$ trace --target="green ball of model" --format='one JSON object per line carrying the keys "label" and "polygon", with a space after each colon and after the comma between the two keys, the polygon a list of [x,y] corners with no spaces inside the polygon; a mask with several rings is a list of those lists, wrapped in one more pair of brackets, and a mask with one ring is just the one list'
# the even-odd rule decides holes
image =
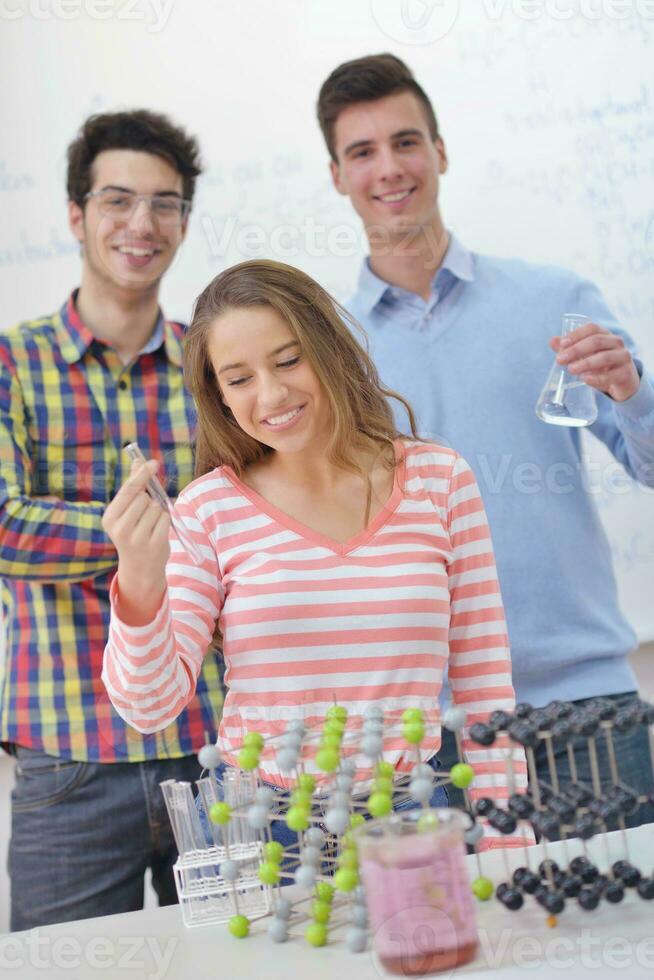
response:
{"label": "green ball of model", "polygon": [[237,938],[244,938],[248,936],[250,927],[249,919],[242,915],[235,915],[228,921],[228,927],[231,934]]}
{"label": "green ball of model", "polygon": [[290,804],[310,810],[312,803],[312,793],[299,787],[292,791],[290,798]]}
{"label": "green ball of model", "polygon": [[457,763],[450,769],[450,779],[453,785],[460,789],[466,789],[471,785],[474,779],[474,770],[469,764],[463,763]]}
{"label": "green ball of model", "polygon": [[324,946],[327,940],[327,928],[325,924],[318,922],[312,922],[307,927],[305,931],[305,937],[312,946],[319,947]]}
{"label": "green ball of model", "polygon": [[316,754],[315,761],[318,768],[324,772],[332,772],[338,767],[340,756],[338,750],[330,747],[322,747]]}
{"label": "green ball of model", "polygon": [[335,718],[344,723],[346,722],[348,715],[347,711],[343,705],[334,704],[328,710],[325,716],[329,719]]}
{"label": "green ball of model", "polygon": [[279,865],[270,861],[260,863],[258,870],[258,877],[263,884],[270,885],[274,885],[279,881],[280,875]]}
{"label": "green ball of model", "polygon": [[318,900],[331,904],[334,894],[334,887],[328,882],[320,881],[315,884],[315,895]]}
{"label": "green ball of model", "polygon": [[392,809],[392,799],[390,794],[382,792],[373,792],[368,799],[367,804],[367,808],[372,817],[378,818],[388,815]]}
{"label": "green ball of model", "polygon": [[393,778],[395,771],[393,765],[389,762],[385,760],[379,760],[375,767],[375,773],[377,777]]}
{"label": "green ball of model", "polygon": [[338,858],[338,863],[339,867],[350,868],[356,870],[358,869],[359,865],[358,853],[354,847],[348,847],[340,851]]}
{"label": "green ball of model", "polygon": [[323,733],[321,740],[321,746],[329,748],[336,750],[339,750],[342,742],[342,735],[333,731],[327,731]]}
{"label": "green ball of model", "polygon": [[305,807],[297,806],[291,806],[287,812],[286,819],[287,827],[291,830],[297,832],[308,829],[309,824],[309,815]]}
{"label": "green ball of model", "polygon": [[297,788],[308,792],[312,794],[315,790],[316,784],[315,778],[309,773],[299,773],[297,780]]}
{"label": "green ball of model", "polygon": [[393,791],[394,785],[392,777],[384,776],[379,776],[375,777],[373,785],[375,791],[391,794]]}
{"label": "green ball of model", "polygon": [[219,825],[225,825],[230,821],[232,813],[230,805],[228,803],[220,801],[213,804],[212,805],[209,811],[209,816],[212,822]]}
{"label": "green ball of model", "polygon": [[264,737],[258,732],[248,732],[243,739],[243,746],[253,748],[259,753],[261,752],[264,746]]}
{"label": "green ball of model", "polygon": [[336,718],[331,718],[326,721],[323,727],[323,735],[328,733],[337,735],[342,739],[345,729],[345,723]]}
{"label": "green ball of model", "polygon": [[420,721],[412,721],[403,724],[402,733],[406,742],[412,745],[418,745],[423,741],[425,734],[425,729],[424,724]]}
{"label": "green ball of model", "polygon": [[347,892],[354,890],[359,882],[359,877],[356,870],[349,868],[339,868],[334,875],[334,886],[338,891]]}
{"label": "green ball of model", "polygon": [[480,876],[473,881],[471,887],[473,892],[478,899],[482,901],[487,901],[492,895],[494,891],[494,887],[492,881],[486,877]]}
{"label": "green ball of model", "polygon": [[274,864],[279,865],[282,859],[284,850],[283,845],[277,841],[270,841],[265,844],[263,849],[266,859]]}
{"label": "green ball of model", "polygon": [[259,765],[260,751],[253,746],[245,746],[240,751],[238,755],[238,762],[239,768],[247,771],[254,769]]}
{"label": "green ball of model", "polygon": [[404,710],[401,717],[403,724],[422,723],[424,722],[424,714],[421,708],[408,708]]}
{"label": "green ball of model", "polygon": [[314,921],[323,924],[327,924],[331,916],[332,909],[331,904],[332,903],[319,900],[315,900],[312,905],[311,912]]}

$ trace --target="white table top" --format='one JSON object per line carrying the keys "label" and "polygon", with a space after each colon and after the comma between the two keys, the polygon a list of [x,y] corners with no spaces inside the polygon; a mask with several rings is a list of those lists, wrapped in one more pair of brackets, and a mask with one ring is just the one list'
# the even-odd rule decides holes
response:
{"label": "white table top", "polygon": [[[340,940],[344,931],[338,930],[326,947],[313,950],[299,934],[283,944],[274,944],[266,934],[267,919],[253,924],[250,936],[243,941],[230,936],[225,925],[184,928],[178,906],[73,922],[0,937],[0,974],[21,980],[87,980],[137,978],[141,980],[296,980],[340,980],[344,977],[371,980],[388,977],[370,949],[360,954],[351,954]],[[586,977],[601,980],[619,974],[632,980],[654,977],[654,901],[646,902],[630,888],[621,904],[612,906],[603,901],[594,912],[585,912],[571,899],[554,928],[548,928],[544,911],[529,897],[519,912],[508,912],[497,900],[477,904],[480,947],[477,959],[456,972],[466,980],[489,979],[491,972],[503,979],[537,971],[538,980]],[[652,875],[654,864],[654,824],[627,831],[631,859],[645,875]],[[482,855],[482,870],[497,883],[507,878],[502,851]],[[606,871],[607,859],[601,837],[588,842],[588,855]],[[625,856],[620,833],[605,836],[611,862]],[[505,852],[512,868],[524,863],[523,850]],[[565,861],[562,843],[548,846],[548,855],[561,862]],[[567,842],[568,859],[583,852],[580,842]],[[540,846],[532,851],[531,864],[534,868],[543,855]],[[477,872],[474,858],[469,858],[471,879]]]}

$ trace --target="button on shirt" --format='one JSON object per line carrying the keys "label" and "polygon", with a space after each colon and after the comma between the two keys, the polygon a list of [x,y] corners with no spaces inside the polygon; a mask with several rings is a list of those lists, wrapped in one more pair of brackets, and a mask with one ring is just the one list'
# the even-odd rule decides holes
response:
{"label": "button on shirt", "polygon": [[[476,475],[489,520],[507,618],[517,698],[539,705],[555,698],[571,699],[634,690],[637,683],[626,659],[636,637],[619,608],[609,546],[599,520],[592,483],[584,463],[579,429],[546,425],[533,410],[554,358],[548,340],[559,333],[562,313],[577,312],[621,335],[632,353],[635,344],[615,320],[596,287],[568,270],[482,256],[468,251],[452,236],[442,265],[435,276],[428,301],[379,279],[365,260],[356,293],[345,306],[367,331],[371,355],[385,384],[405,397],[416,412],[420,436],[452,447],[468,461]],[[619,404],[598,393],[598,418],[590,428],[634,478],[654,486],[654,389],[638,358],[641,386],[631,399]],[[397,424],[405,433],[409,424],[403,408],[395,405]]]}
{"label": "button on shirt", "polygon": [[[182,325],[160,319],[147,345],[128,365],[122,363],[115,350],[97,339],[79,319],[72,296],[58,314],[22,324],[0,336],[0,579],[7,644],[4,666],[0,665],[0,741],[41,749],[53,755],[83,761],[138,761],[151,758],[174,758],[195,752],[204,742],[206,731],[214,737],[223,705],[216,656],[207,655],[194,698],[178,719],[157,735],[141,735],[124,723],[112,707],[100,680],[109,620],[109,589],[116,567],[116,551],[100,524],[104,509],[128,474],[131,463],[121,447],[136,440],[146,455],[160,460],[165,488],[173,498],[193,477],[192,443],[195,420],[191,398],[184,390],[181,367]],[[61,502],[39,501],[45,495],[60,498]]]}

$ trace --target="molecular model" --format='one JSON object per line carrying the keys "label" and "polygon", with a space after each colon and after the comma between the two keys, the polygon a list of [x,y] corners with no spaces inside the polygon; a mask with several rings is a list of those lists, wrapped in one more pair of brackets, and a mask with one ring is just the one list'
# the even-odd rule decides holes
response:
{"label": "molecular model", "polygon": [[[654,877],[643,875],[630,858],[624,819],[653,798],[640,796],[621,782],[612,734],[646,725],[654,769],[654,706],[641,701],[618,711],[612,702],[598,697],[580,707],[558,701],[538,710],[520,703],[512,714],[496,710],[486,722],[466,726],[465,710],[455,706],[442,713],[410,708],[401,713],[370,706],[362,722],[350,725],[345,707],[334,704],[321,725],[307,727],[302,720],[291,720],[285,732],[266,741],[256,732],[247,733],[238,757],[239,769],[226,767],[220,785],[211,773],[222,761],[216,746],[207,744],[199,751],[199,762],[209,774],[197,781],[198,796],[209,819],[203,827],[190,784],[171,780],[161,783],[179,852],[174,874],[186,926],[224,922],[235,937],[247,937],[253,920],[269,916],[268,935],[276,943],[300,934],[313,946],[322,946],[330,938],[342,938],[353,953],[365,950],[368,938],[365,892],[359,877],[355,830],[369,818],[386,817],[399,807],[423,808],[416,816],[416,830],[431,827],[439,818],[429,806],[436,786],[450,784],[464,791],[465,842],[476,855],[477,874],[471,889],[480,901],[494,895],[508,910],[519,910],[529,895],[544,909],[550,926],[572,898],[586,912],[602,902],[619,903],[631,887],[644,899],[654,899]],[[420,747],[427,733],[437,733],[442,725],[454,732],[461,760],[463,731],[477,745],[496,748],[506,763],[508,784],[512,786],[512,751],[515,744],[524,747],[529,772],[529,791],[511,793],[506,806],[497,806],[490,795],[471,802],[468,790],[474,780],[474,768],[460,760],[449,772],[436,771],[423,760]],[[524,864],[511,873],[504,849],[506,880],[495,885],[484,872],[484,852],[478,847],[489,826],[500,834],[524,837]],[[594,836],[604,836],[612,828],[621,830],[624,855],[603,875],[587,855],[586,842]],[[400,735],[415,761],[410,772],[398,774],[382,755],[384,739]],[[592,782],[589,786],[577,779],[574,741],[584,738],[591,762]],[[272,755],[291,788],[281,789],[264,783],[259,774],[260,764]],[[547,855],[548,841],[562,839],[566,865],[562,868]],[[600,739],[608,752],[610,782],[602,781],[597,756]],[[535,752],[544,745],[548,762],[548,782],[537,777]],[[557,770],[556,754],[563,747],[572,779],[562,784]],[[585,853],[568,861],[567,837],[579,838]],[[363,755],[373,778],[357,784],[357,762]],[[290,892],[281,890],[287,883],[298,886]],[[541,843],[532,847],[534,832]]]}

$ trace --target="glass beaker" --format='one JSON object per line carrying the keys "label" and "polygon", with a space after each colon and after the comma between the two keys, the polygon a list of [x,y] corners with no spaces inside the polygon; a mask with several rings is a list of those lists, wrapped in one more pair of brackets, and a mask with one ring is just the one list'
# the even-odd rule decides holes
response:
{"label": "glass beaker", "polygon": [[387,817],[369,821],[355,831],[361,874],[364,885],[374,949],[386,971],[401,976],[414,976],[455,967],[472,959],[478,948],[475,906],[466,867],[463,831],[467,825],[465,816],[458,810],[425,808],[394,813]]}
{"label": "glass beaker", "polygon": [[[558,364],[556,358],[536,404],[535,411],[540,419],[550,424],[572,427],[580,427],[592,424],[597,417],[598,410],[594,390],[579,378],[569,373],[565,365]],[[562,317],[561,338],[590,321],[586,315],[565,313]]]}

